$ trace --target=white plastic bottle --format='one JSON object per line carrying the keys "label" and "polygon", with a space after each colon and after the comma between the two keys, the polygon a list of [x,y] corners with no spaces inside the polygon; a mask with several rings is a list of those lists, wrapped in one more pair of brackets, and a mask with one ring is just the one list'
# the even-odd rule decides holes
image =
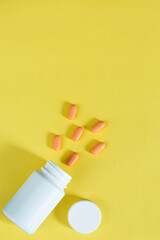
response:
{"label": "white plastic bottle", "polygon": [[3,209],[3,213],[13,222],[22,229],[29,234],[33,234],[47,217],[64,196],[65,194],[64,190],[72,178],[65,172],[55,164],[49,160],[44,167],[42,167],[40,171],[34,171],[9,202]]}

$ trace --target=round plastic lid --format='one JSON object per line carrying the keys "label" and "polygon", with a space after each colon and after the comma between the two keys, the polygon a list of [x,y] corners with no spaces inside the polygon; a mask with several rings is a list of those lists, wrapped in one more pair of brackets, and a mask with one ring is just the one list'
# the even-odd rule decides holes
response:
{"label": "round plastic lid", "polygon": [[101,214],[100,210],[96,204],[90,201],[86,200],[81,200],[76,202],[70,207],[70,208],[68,212],[68,221],[71,227],[77,232],[85,234],[90,233],[97,229],[100,224],[101,220]]}

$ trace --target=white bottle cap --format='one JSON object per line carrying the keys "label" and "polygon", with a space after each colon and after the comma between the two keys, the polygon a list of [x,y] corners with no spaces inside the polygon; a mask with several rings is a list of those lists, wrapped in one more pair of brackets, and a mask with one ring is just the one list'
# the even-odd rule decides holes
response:
{"label": "white bottle cap", "polygon": [[85,234],[90,233],[97,229],[100,224],[101,220],[101,214],[100,210],[96,204],[90,201],[86,200],[81,200],[76,202],[70,207],[70,208],[68,212],[68,221],[71,227],[77,232]]}

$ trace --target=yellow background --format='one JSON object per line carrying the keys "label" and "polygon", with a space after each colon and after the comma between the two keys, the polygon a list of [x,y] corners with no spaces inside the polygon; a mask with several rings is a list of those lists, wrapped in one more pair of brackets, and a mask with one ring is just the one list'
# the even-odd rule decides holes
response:
{"label": "yellow background", "polygon": [[[34,0],[22,1],[0,1],[0,80],[1,84],[0,103],[1,112],[0,137],[0,240],[14,239],[21,240],[25,239],[88,240],[160,240],[160,152],[159,142],[160,132],[159,92],[160,86],[160,0],[135,0],[131,1],[119,0],[114,0],[50,1],[38,1]],[[34,169],[39,169],[50,158],[74,178],[68,186],[66,196],[33,236],[28,235],[7,219],[2,213],[2,209]],[[102,222],[99,228],[93,233],[84,236],[75,232],[68,226],[66,216],[69,206],[77,200],[85,198],[95,202],[100,208],[102,212]],[[81,140],[75,143],[69,139],[75,125],[79,125],[88,128],[95,119],[101,119],[107,121],[107,127],[99,133],[93,134],[86,129]],[[88,151],[93,144],[95,140],[106,142],[107,146],[105,152],[93,157]],[[78,112],[76,120],[72,122],[65,118],[68,103],[74,103],[78,105]],[[64,164],[70,151],[78,151],[81,159],[70,169]],[[54,152],[51,148],[53,133],[62,135],[63,144],[61,152]]]}

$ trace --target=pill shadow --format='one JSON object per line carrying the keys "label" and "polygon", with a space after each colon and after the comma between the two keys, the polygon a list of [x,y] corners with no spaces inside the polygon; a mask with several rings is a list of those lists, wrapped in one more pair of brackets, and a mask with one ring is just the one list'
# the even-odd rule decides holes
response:
{"label": "pill shadow", "polygon": [[68,211],[72,204],[76,202],[76,201],[83,200],[87,200],[83,198],[72,194],[66,194],[64,198],[61,201],[56,207],[53,212],[54,215],[58,222],[60,222],[63,226],[71,228],[68,222],[67,215],[68,215]]}
{"label": "pill shadow", "polygon": [[91,120],[86,124],[85,123],[85,127],[84,125],[85,129],[87,129],[89,131],[91,131],[91,127],[96,124],[96,123],[100,121],[99,119],[95,118]]}
{"label": "pill shadow", "polygon": [[65,102],[63,105],[61,113],[63,117],[68,118],[68,111],[71,104],[70,102]]}
{"label": "pill shadow", "polygon": [[2,211],[5,206],[21,186],[34,170],[40,170],[41,167],[45,165],[46,161],[38,156],[29,152],[24,149],[11,145],[4,145],[4,147],[0,154],[2,161],[0,161],[0,171],[1,179],[3,179],[3,184],[1,181],[0,188],[0,221],[4,221],[8,223],[12,223],[2,212]]}
{"label": "pill shadow", "polygon": [[66,137],[72,140],[72,136],[74,132],[78,126],[74,124],[70,125],[72,126],[68,126],[70,127],[68,128],[66,133]]}
{"label": "pill shadow", "polygon": [[61,159],[60,159],[63,164],[67,164],[66,163],[68,159],[70,155],[71,157],[71,154],[74,152],[70,150],[67,150],[64,154]]}
{"label": "pill shadow", "polygon": [[85,146],[85,150],[90,153],[91,153],[92,148],[100,142],[97,140],[93,140]]}
{"label": "pill shadow", "polygon": [[53,141],[55,135],[57,135],[51,132],[50,131],[47,135],[47,137],[46,142],[48,147],[53,149]]}

